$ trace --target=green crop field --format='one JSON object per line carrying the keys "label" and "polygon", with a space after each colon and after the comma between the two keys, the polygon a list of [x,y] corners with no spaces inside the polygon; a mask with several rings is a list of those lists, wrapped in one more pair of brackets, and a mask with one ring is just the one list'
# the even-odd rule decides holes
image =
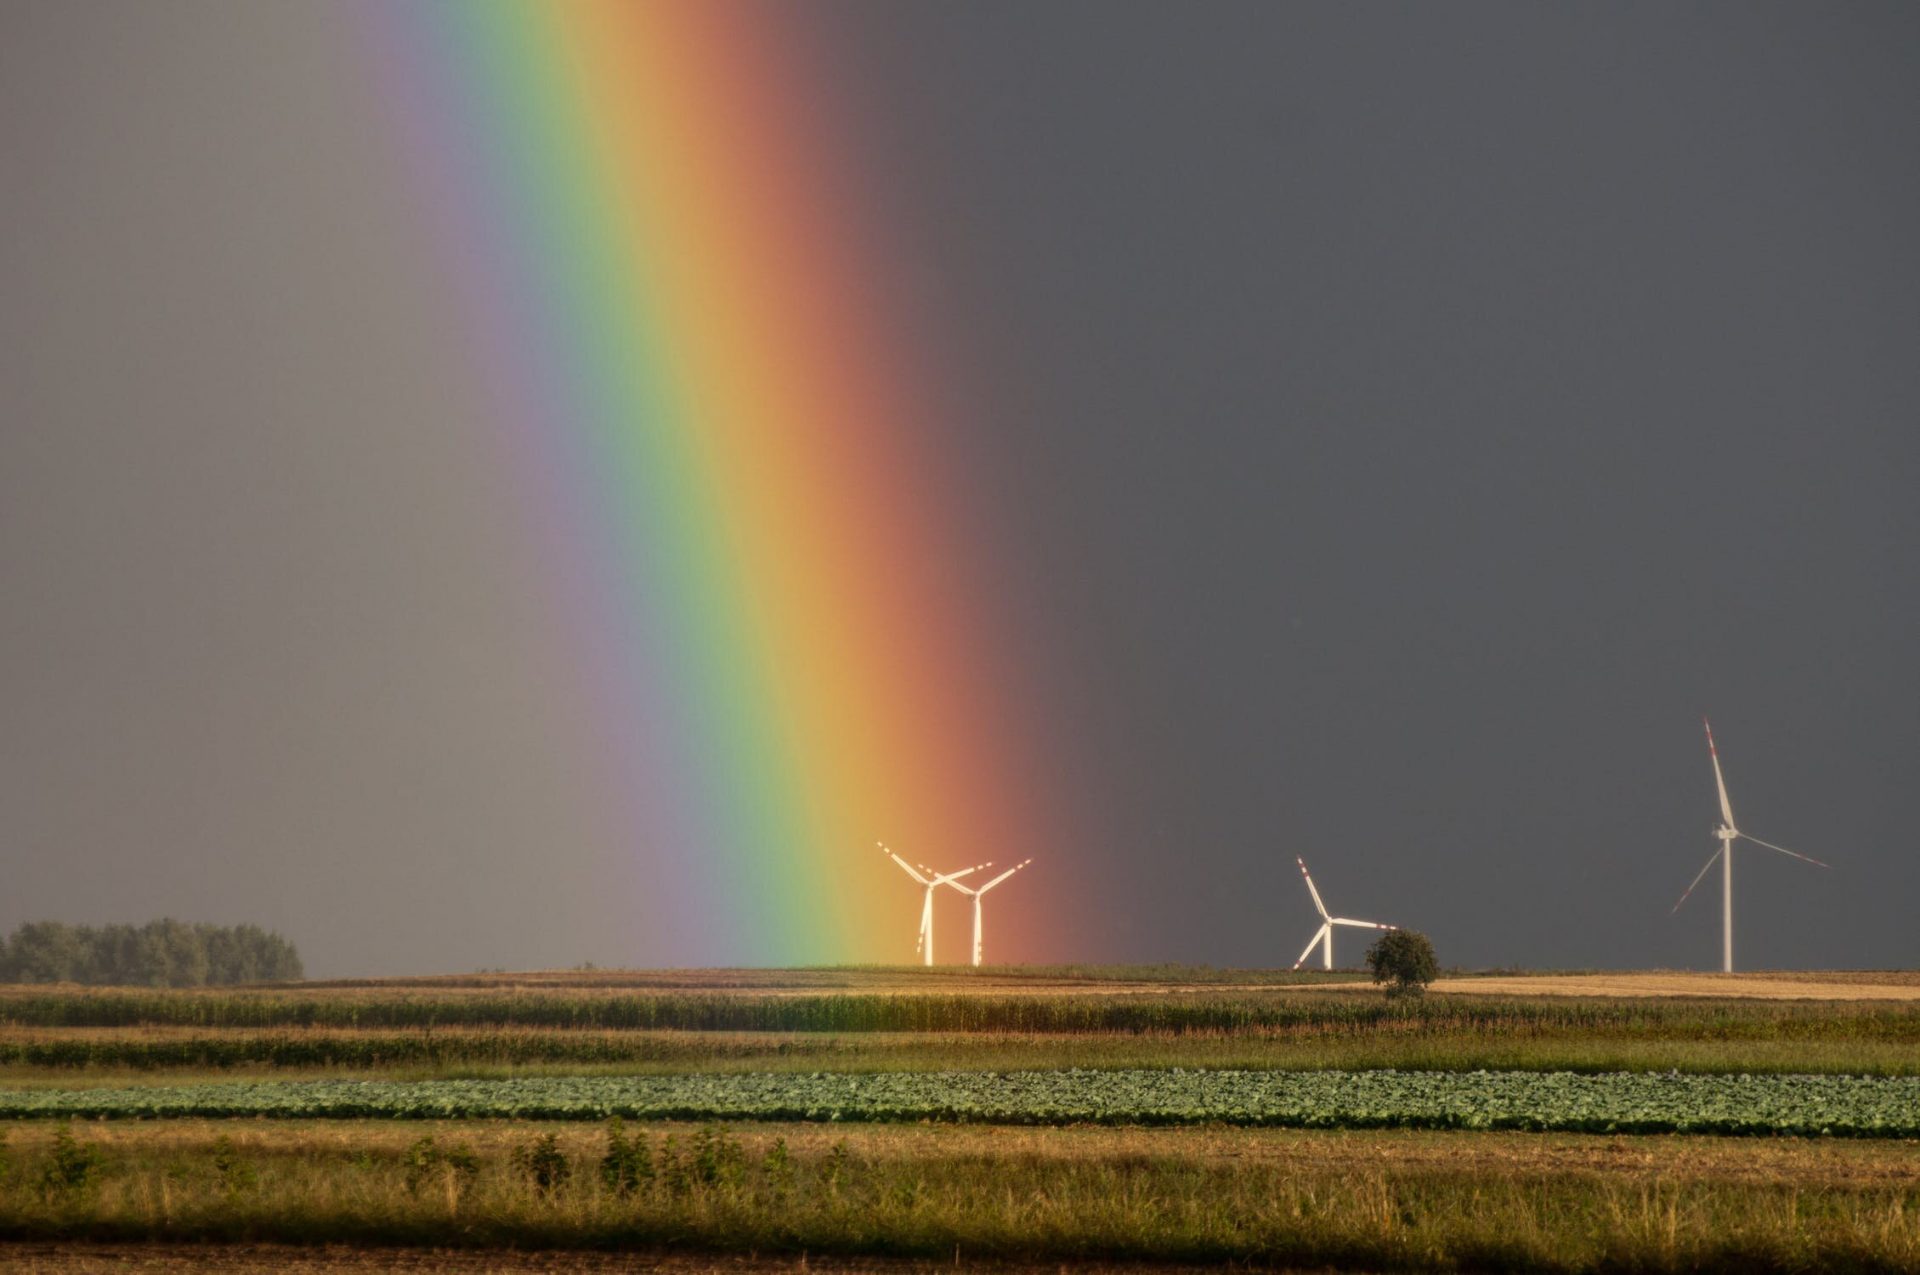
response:
{"label": "green crop field", "polygon": [[423,1081],[275,1081],[118,1089],[0,1091],[0,1118],[144,1119],[194,1117],[604,1120],[615,1115],[642,1120],[941,1121],[1016,1124],[1220,1124],[1317,1128],[1444,1128],[1920,1138],[1920,1078],[1821,1076],[1694,1076],[1624,1073],[1117,1071],[1062,1070],[1035,1072],[810,1073]]}
{"label": "green crop field", "polygon": [[400,1245],[778,1255],[864,1260],[1266,1264],[1365,1269],[1920,1270],[1920,1005],[1903,977],[1780,978],[1743,984],[1662,974],[1650,996],[1628,977],[1458,980],[1423,998],[1388,998],[1347,978],[1222,971],[1061,969],[1038,971],[819,970],[503,976],[208,991],[0,989],[0,1240],[15,1242],[364,1244],[371,1265]]}

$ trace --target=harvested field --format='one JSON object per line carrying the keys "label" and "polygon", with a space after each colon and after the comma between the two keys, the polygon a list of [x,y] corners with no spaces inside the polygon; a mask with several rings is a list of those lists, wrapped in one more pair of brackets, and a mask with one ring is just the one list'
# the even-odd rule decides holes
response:
{"label": "harvested field", "polygon": [[1850,971],[1719,973],[1653,971],[1631,972],[1442,978],[1432,986],[1433,992],[1482,996],[1534,996],[1636,998],[1720,998],[1777,1000],[1920,1001],[1920,971]]}

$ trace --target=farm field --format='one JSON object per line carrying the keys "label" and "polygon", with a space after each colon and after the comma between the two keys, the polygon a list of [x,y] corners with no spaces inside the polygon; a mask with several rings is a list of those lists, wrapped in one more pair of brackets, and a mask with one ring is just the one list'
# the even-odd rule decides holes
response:
{"label": "farm field", "polygon": [[467,1026],[421,1030],[333,1028],[0,1028],[0,1088],[166,1085],[263,1075],[292,1079],[476,1079],[555,1075],[658,1075],[749,1072],[1018,1071],[1065,1068],[1126,1069],[1521,1071],[1920,1075],[1920,1014],[1867,1016],[1751,1016],[1593,1024],[1430,1018],[1353,1023],[1310,1022],[1265,1030],[1174,1032],[768,1032],[622,1030]]}
{"label": "farm field", "polygon": [[[1568,1271],[1602,1263],[1637,1269],[1912,1269],[1920,1254],[1910,1210],[1920,1183],[1920,1151],[1908,1142],[1619,1138],[1541,1134],[912,1126],[642,1125],[647,1170],[624,1192],[600,1173],[610,1134],[601,1126],[492,1121],[241,1124],[175,1120],[155,1125],[87,1126],[82,1139],[105,1166],[83,1197],[11,1199],[7,1235],[33,1243],[81,1233],[96,1240],[440,1245],[482,1249],[663,1247],[955,1259],[1243,1262],[1384,1269],[1431,1265]],[[514,1166],[515,1151],[540,1146],[547,1132],[566,1175],[548,1191]],[[48,1154],[58,1130],[36,1123],[16,1128],[14,1155],[29,1161]]]}
{"label": "farm field", "polygon": [[250,1081],[181,1086],[0,1091],[0,1119],[68,1118],[142,1120],[186,1117],[422,1120],[436,1117],[600,1121],[617,1116],[647,1121],[766,1119],[815,1122],[1169,1125],[1196,1124],[1348,1128],[1459,1128],[1920,1138],[1920,1077],[1687,1076],[1653,1073],[1322,1071],[1053,1070],[1016,1072],[808,1073],[421,1081]]}
{"label": "farm field", "polygon": [[217,1266],[256,1247],[275,1269],[333,1269],[446,1251],[451,1267],[512,1251],[502,1269],[597,1269],[611,1249],[675,1255],[673,1269],[830,1269],[987,1263],[1002,1269],[1221,1263],[1332,1269],[1920,1270],[1920,1012],[1910,975],[1738,976],[1630,975],[1500,975],[1466,978],[1423,998],[1390,998],[1346,975],[1152,969],[571,972],[193,991],[18,987],[0,993],[0,1263],[57,1271],[170,1261],[189,1250]]}

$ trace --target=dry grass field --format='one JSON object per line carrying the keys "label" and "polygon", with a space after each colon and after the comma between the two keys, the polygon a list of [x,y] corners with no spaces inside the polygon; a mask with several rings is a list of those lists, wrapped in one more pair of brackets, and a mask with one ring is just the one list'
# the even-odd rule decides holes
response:
{"label": "dry grass field", "polygon": [[[87,1127],[81,1144],[100,1159],[97,1180],[59,1195],[10,1193],[0,1263],[52,1270],[94,1269],[121,1256],[167,1269],[159,1240],[191,1245],[305,1242],[313,1270],[392,1262],[392,1245],[467,1251],[440,1260],[452,1270],[652,1269],[660,1255],[693,1254],[662,1269],[918,1269],[917,1263],[1013,1270],[1227,1262],[1269,1269],[1702,1270],[1920,1270],[1920,1143],[1886,1140],[1739,1140],[1571,1135],[1070,1127],[1050,1130],[950,1126],[658,1125],[644,1131],[651,1166],[636,1190],[615,1194],[595,1170],[610,1142],[604,1127],[504,1121],[240,1123],[191,1120]],[[546,1153],[572,1167],[550,1190],[539,1187],[518,1158],[551,1134]],[[19,1126],[14,1154],[29,1164],[57,1155],[57,1128]],[[293,1253],[213,1247],[185,1250],[233,1269]],[[412,1168],[424,1139],[467,1158],[472,1169]],[[649,1256],[629,1267],[554,1252],[636,1251]],[[129,1247],[66,1251],[45,1246],[62,1236]],[[367,1247],[365,1255],[321,1245],[345,1240]],[[702,1265],[701,1253],[755,1258]]]}

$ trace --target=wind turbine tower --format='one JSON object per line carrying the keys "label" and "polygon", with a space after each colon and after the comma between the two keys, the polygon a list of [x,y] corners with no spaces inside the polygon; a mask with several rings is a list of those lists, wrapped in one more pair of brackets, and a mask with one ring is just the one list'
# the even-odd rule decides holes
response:
{"label": "wind turbine tower", "polygon": [[1333,970],[1333,927],[1340,926],[1381,930],[1392,930],[1399,927],[1374,922],[1332,917],[1327,911],[1302,858],[1296,858],[1297,862],[1317,910],[1324,922],[1291,968],[1296,971],[1306,961],[1316,945],[1322,948],[1323,968]]}
{"label": "wind turbine tower", "polygon": [[[919,870],[901,858],[883,843],[877,843],[884,852],[917,882],[925,887],[925,893],[916,950],[923,958],[923,965],[933,966],[933,899],[935,890],[942,884],[951,884],[960,878],[991,865],[991,861],[945,874],[937,874],[922,866]],[[978,949],[977,916],[976,909],[976,953]]]}
{"label": "wind turbine tower", "polygon": [[976,888],[972,888],[952,882],[954,888],[973,897],[973,946],[972,964],[977,967],[982,964],[982,896],[989,891],[1015,874],[1033,861],[1031,857]]}
{"label": "wind turbine tower", "polygon": [[1703,717],[1718,793],[1723,823],[1713,831],[1721,843],[1671,910],[1676,913],[1718,859],[1723,866],[1723,923],[1723,972],[1733,973],[1733,901],[1731,880],[1733,843],[1738,839],[1745,839],[1761,846],[1824,868],[1830,865],[1806,855],[1763,841],[1739,830],[1736,826],[1709,722]]}

